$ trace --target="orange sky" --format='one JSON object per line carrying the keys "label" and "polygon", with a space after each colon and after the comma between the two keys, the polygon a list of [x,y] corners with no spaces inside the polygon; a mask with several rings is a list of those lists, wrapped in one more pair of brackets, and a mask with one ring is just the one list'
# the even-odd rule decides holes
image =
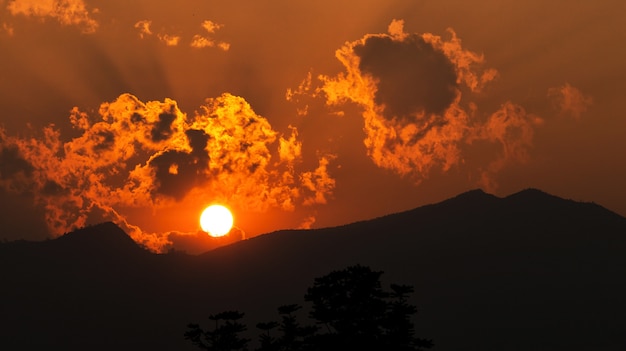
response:
{"label": "orange sky", "polygon": [[1,238],[38,240],[104,220],[114,220],[136,240],[155,249],[179,248],[200,251],[212,244],[198,236],[200,211],[207,205],[219,201],[233,209],[237,229],[234,238],[249,237],[279,229],[325,227],[353,222],[436,202],[477,187],[501,197],[531,186],[573,200],[593,201],[626,216],[626,119],[622,106],[622,87],[626,82],[626,22],[624,1],[478,1],[365,0],[358,3],[330,1],[155,1],[17,0],[0,2],[0,223],[5,229]]}

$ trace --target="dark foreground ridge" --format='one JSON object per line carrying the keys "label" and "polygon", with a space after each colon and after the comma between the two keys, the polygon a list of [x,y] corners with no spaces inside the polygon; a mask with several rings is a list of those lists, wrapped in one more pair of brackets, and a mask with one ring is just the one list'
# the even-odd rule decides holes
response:
{"label": "dark foreground ridge", "polygon": [[[182,336],[189,321],[208,323],[208,315],[227,310],[244,310],[247,325],[274,319],[277,306],[303,300],[302,294],[315,278],[350,265],[361,264],[385,272],[384,279],[416,288],[410,302],[419,308],[415,321],[418,334],[434,339],[436,350],[623,350],[626,345],[626,254],[626,219],[597,205],[562,199],[531,188],[502,199],[477,190],[434,204],[366,221],[331,228],[281,231],[263,235],[196,256],[178,253],[158,255],[143,250],[112,222],[90,227],[53,240],[35,243],[20,241],[0,245],[0,308],[3,326],[0,330],[0,349],[22,349],[107,350],[114,349],[195,350]],[[256,339],[260,331],[249,329],[249,338]]]}

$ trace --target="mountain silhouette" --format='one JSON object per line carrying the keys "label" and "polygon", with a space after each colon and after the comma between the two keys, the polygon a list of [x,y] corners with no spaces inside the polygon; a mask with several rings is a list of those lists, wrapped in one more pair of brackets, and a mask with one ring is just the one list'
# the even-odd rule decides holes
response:
{"label": "mountain silhouette", "polygon": [[[258,335],[255,323],[275,319],[278,305],[302,303],[304,294],[315,278],[356,263],[384,271],[383,283],[409,284],[416,288],[411,300],[419,309],[416,319],[417,336],[434,339],[436,350],[623,350],[626,345],[626,231],[626,219],[596,204],[562,199],[533,188],[502,198],[475,189],[442,202],[347,225],[311,230],[286,230],[269,233],[197,255],[174,253],[157,255],[143,250],[112,222],[86,228],[46,242],[11,242],[0,245],[0,308],[3,324],[0,330],[0,349],[51,348],[69,350],[149,349],[154,350],[195,350],[183,337],[187,322],[208,323],[208,315],[231,309],[243,310],[251,339]],[[306,321],[306,305],[299,319]]]}
{"label": "mountain silhouette", "polygon": [[90,250],[96,248],[101,248],[114,251],[136,251],[141,248],[120,228],[112,222],[107,222],[76,230],[51,241],[51,244],[66,245],[73,247]]}
{"label": "mountain silhouette", "polygon": [[140,252],[145,250],[132,240],[128,234],[112,222],[106,222],[82,228],[61,236],[55,239],[38,242],[20,240],[6,243],[5,249],[12,249],[16,250],[29,249],[36,249],[52,251],[59,253],[63,251],[68,254],[100,253],[107,252],[118,254],[123,253],[130,254]]}

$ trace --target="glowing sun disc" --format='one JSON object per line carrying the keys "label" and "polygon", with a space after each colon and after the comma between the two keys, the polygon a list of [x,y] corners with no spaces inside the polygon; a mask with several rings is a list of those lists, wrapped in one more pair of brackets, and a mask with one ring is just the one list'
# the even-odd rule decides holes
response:
{"label": "glowing sun disc", "polygon": [[203,231],[214,237],[220,237],[229,233],[233,225],[233,216],[229,209],[221,205],[216,204],[208,207],[203,211],[200,217],[200,224]]}

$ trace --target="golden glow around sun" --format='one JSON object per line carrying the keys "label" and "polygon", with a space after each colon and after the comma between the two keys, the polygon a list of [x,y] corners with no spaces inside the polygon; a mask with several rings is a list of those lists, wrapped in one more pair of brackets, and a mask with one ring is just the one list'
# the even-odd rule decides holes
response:
{"label": "golden glow around sun", "polygon": [[216,204],[208,207],[202,212],[200,219],[200,224],[203,231],[214,237],[220,237],[229,233],[233,225],[233,216],[229,209],[221,205]]}

